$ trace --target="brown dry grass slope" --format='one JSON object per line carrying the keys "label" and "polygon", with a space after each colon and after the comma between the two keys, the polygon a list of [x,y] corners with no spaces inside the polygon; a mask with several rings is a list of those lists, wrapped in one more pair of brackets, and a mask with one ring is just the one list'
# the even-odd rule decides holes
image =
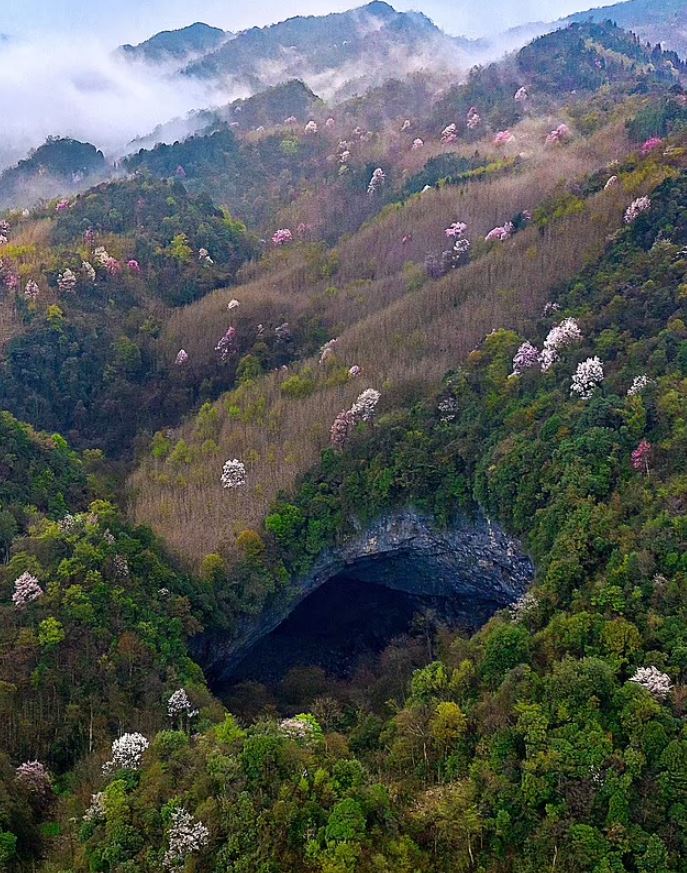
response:
{"label": "brown dry grass slope", "polygon": [[[259,523],[278,491],[291,488],[298,476],[317,462],[334,417],[366,387],[376,387],[385,397],[408,398],[438,380],[448,368],[455,367],[485,335],[498,326],[520,329],[540,313],[553,287],[569,279],[587,262],[600,254],[610,234],[621,226],[623,212],[631,198],[652,188],[668,170],[662,168],[628,177],[623,184],[587,199],[582,211],[549,224],[543,233],[533,227],[492,248],[476,246],[476,260],[438,281],[426,281],[420,267],[427,251],[443,247],[444,228],[457,218],[468,222],[472,239],[480,239],[489,229],[525,207],[531,209],[558,188],[562,180],[569,182],[605,165],[628,149],[617,127],[563,150],[533,154],[519,174],[426,193],[388,211],[328,254],[306,246],[269,258],[243,287],[216,293],[173,316],[166,329],[170,359],[181,344],[194,355],[213,355],[212,348],[228,322],[227,303],[234,295],[241,300],[241,319],[292,320],[310,312],[319,314],[339,338],[335,363],[323,368],[313,359],[241,386],[183,425],[172,436],[178,447],[165,459],[145,458],[130,480],[131,507],[135,520],[152,525],[178,555],[195,565],[209,552],[232,553],[237,533]],[[219,481],[224,460],[236,457],[246,461],[250,481],[244,490],[224,493]],[[313,383],[311,393],[296,399],[285,391],[284,382],[296,373]],[[346,369],[354,363],[362,367],[363,377],[346,380]],[[335,261],[341,266],[333,277],[320,275]],[[402,244],[402,236],[412,233],[412,241]]]}

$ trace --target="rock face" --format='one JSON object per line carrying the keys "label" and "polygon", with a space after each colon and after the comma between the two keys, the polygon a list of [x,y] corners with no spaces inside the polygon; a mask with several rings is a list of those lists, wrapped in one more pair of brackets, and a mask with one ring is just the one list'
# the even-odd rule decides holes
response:
{"label": "rock face", "polygon": [[444,599],[453,619],[470,628],[478,628],[497,610],[516,600],[532,582],[534,569],[518,543],[484,517],[464,518],[448,529],[437,529],[429,518],[408,508],[382,518],[341,545],[322,554],[310,574],[290,587],[288,595],[276,600],[260,615],[246,617],[232,637],[210,631],[192,640],[192,652],[204,667],[211,682],[224,682],[256,642],[276,628],[302,600],[326,582],[338,576],[346,576],[412,594]]}

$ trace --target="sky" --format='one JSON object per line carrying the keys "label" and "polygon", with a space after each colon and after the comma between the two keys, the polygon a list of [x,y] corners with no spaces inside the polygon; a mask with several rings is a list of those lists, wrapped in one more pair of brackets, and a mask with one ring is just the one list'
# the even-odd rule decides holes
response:
{"label": "sky", "polygon": [[[114,45],[123,42],[138,42],[160,30],[180,27],[199,20],[234,31],[257,25],[265,25],[295,15],[341,11],[362,4],[366,0],[195,0],[191,4],[184,0],[55,0],[4,0],[0,5],[0,32],[18,35],[73,34],[77,31],[91,33],[101,41]],[[603,0],[467,0],[390,0],[398,10],[420,9],[448,32],[457,35],[481,36],[531,21],[550,20],[593,6],[604,5]]]}

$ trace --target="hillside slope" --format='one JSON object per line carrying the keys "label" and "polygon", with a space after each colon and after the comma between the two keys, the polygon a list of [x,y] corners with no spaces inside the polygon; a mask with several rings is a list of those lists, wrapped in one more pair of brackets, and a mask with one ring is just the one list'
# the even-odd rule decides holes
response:
{"label": "hillside slope", "polygon": [[637,34],[641,39],[654,45],[658,44],[678,52],[684,58],[687,54],[687,2],[683,0],[624,0],[626,1],[579,13],[568,20],[585,21],[593,20],[597,22],[612,20],[621,27]]}
{"label": "hillside slope", "polygon": [[[497,328],[446,378],[437,392],[410,409],[390,401],[376,423],[361,424],[344,453],[329,450],[289,500],[282,499],[251,542],[235,584],[308,567],[318,551],[387,505],[423,505],[445,521],[477,502],[523,538],[538,564],[537,584],[529,594],[471,638],[443,633],[433,662],[414,672],[407,691],[393,685],[401,650],[392,648],[378,675],[365,674],[352,697],[332,682],[300,693],[307,713],[283,720],[266,719],[244,728],[230,715],[198,736],[162,731],[139,761],[97,780],[104,797],[82,824],[74,869],[84,870],[115,854],[121,869],[155,870],[170,846],[199,870],[277,868],[323,873],[394,871],[440,873],[478,869],[533,873],[544,864],[565,871],[682,871],[686,848],[683,824],[684,778],[685,622],[684,417],[687,365],[685,226],[686,179],[684,170],[652,191],[649,205],[628,220],[601,257],[559,286],[546,317],[530,319],[526,335]],[[540,346],[563,319],[573,319],[577,333],[544,372],[538,364],[511,374],[525,336]],[[601,363],[603,378],[576,380],[591,356]],[[373,692],[394,688],[392,706],[375,705]],[[179,823],[190,836],[176,849]]]}
{"label": "hillside slope", "polygon": [[[296,238],[293,246],[277,247],[240,289],[215,293],[169,320],[163,340],[170,364],[179,346],[189,353],[189,370],[197,375],[219,365],[210,337],[223,321],[236,331],[233,354],[239,387],[173,433],[159,434],[131,481],[135,518],[155,527],[178,554],[198,565],[207,554],[232,555],[236,536],[258,524],[280,489],[286,489],[318,459],[335,416],[366,386],[412,401],[499,323],[515,329],[542,309],[550,290],[599,253],[607,237],[619,227],[627,204],[672,171],[670,159],[647,158],[646,175],[630,160],[620,173],[610,165],[632,150],[623,130],[623,105],[629,114],[639,106],[636,89],[672,87],[676,74],[666,55],[665,64],[649,68],[647,51],[634,38],[611,26],[577,26],[537,40],[517,55],[517,73],[507,64],[477,72],[462,86],[449,90],[431,109],[430,121],[415,120],[415,130],[423,132],[479,106],[481,125],[474,131],[462,122],[445,158],[484,155],[479,167],[443,177],[446,183],[393,203],[409,153],[398,152],[399,165],[389,164],[383,189],[371,196],[365,192],[374,163],[359,172],[352,158],[349,170],[311,200],[306,195],[288,211],[288,223],[327,221],[340,227],[354,215],[361,224],[378,202],[390,204],[331,250]],[[324,367],[313,357],[279,372],[266,372],[273,365],[262,344],[284,323],[304,354],[337,337],[335,352]],[[580,118],[580,131],[566,143],[545,142],[556,121],[554,91],[569,99],[568,117]],[[246,458],[250,485],[219,500],[221,467],[227,458]],[[449,227],[456,221],[466,223],[470,258],[441,264]],[[490,130],[505,113],[511,113],[511,143],[496,147]],[[486,235],[509,220],[521,231],[501,244],[486,243]],[[517,83],[526,83],[541,108],[522,110],[513,97]],[[621,184],[603,191],[603,182],[620,174]],[[228,315],[225,308],[234,297],[242,305]],[[417,169],[432,166],[425,149]],[[605,95],[597,105],[591,96],[599,86]],[[361,368],[361,378],[348,378],[350,367]],[[593,134],[581,132],[591,116]],[[424,177],[431,184],[443,176]]]}

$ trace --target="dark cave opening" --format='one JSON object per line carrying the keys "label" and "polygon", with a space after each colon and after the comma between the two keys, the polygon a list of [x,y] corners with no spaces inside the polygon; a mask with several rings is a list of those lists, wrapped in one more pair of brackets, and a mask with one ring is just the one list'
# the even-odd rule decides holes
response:
{"label": "dark cave opening", "polygon": [[257,682],[267,686],[275,686],[293,669],[302,667],[319,668],[330,678],[344,681],[351,678],[364,663],[373,661],[393,640],[419,632],[423,624],[471,631],[482,621],[482,609],[474,622],[467,617],[461,598],[413,593],[368,581],[344,573],[330,579],[305,598],[277,627],[258,641],[232,671],[227,687],[247,682]]}
{"label": "dark cave opening", "polygon": [[210,628],[194,639],[192,649],[214,692],[228,704],[235,703],[238,711],[280,709],[307,705],[301,701],[331,688],[344,695],[371,688],[375,678],[383,675],[389,660],[406,665],[396,673],[400,679],[435,656],[436,647],[446,632],[473,633],[497,611],[516,600],[532,581],[533,566],[518,544],[483,516],[456,519],[450,528],[441,528],[409,508],[378,520],[333,550],[322,554],[308,575],[291,581],[258,614],[242,616],[231,634]]}

